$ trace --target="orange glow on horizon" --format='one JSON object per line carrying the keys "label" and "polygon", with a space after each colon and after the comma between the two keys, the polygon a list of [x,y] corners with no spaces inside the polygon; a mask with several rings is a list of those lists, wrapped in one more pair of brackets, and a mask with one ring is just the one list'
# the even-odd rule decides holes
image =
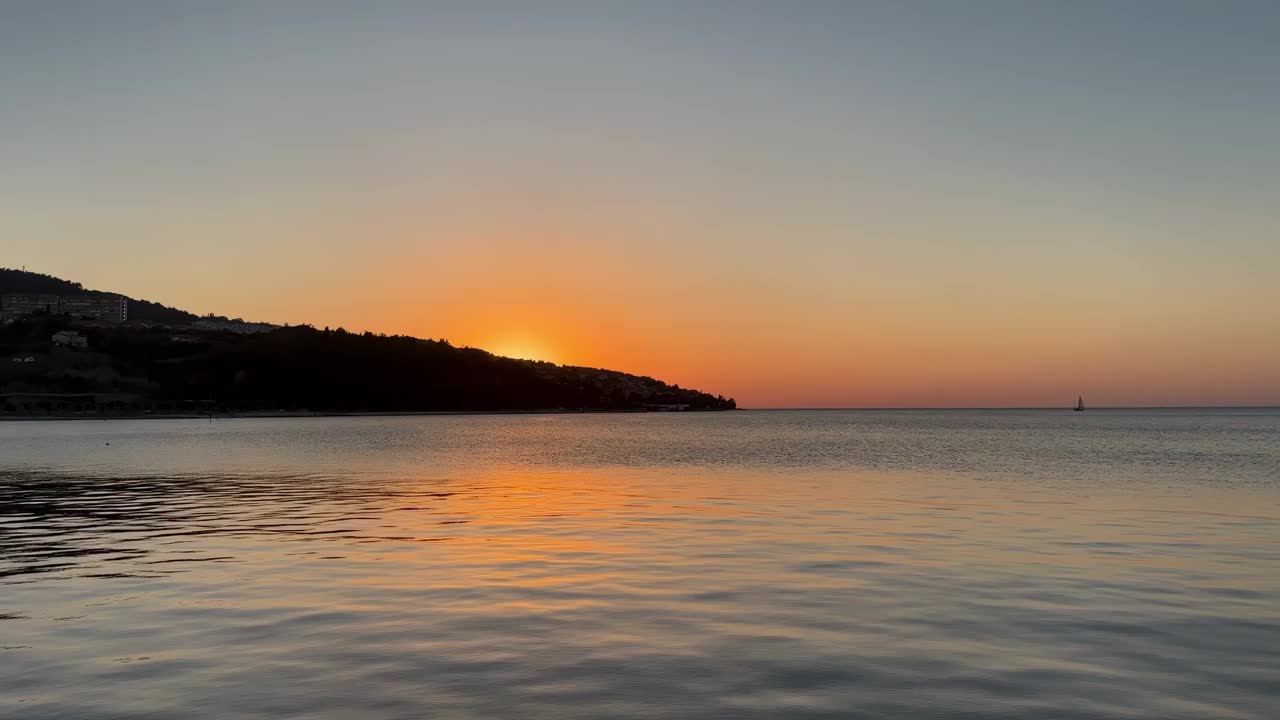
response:
{"label": "orange glow on horizon", "polygon": [[495,355],[509,358],[547,362],[558,364],[562,364],[559,354],[554,350],[550,344],[542,340],[520,332],[512,333],[499,332],[495,335],[493,340],[482,343],[479,347]]}
{"label": "orange glow on horizon", "polygon": [[[808,256],[793,256],[768,244],[773,236],[753,226],[707,227],[673,209],[649,213],[604,201],[577,204],[546,197],[483,195],[454,201],[436,213],[410,207],[334,234],[361,233],[378,253],[321,256],[314,274],[283,292],[277,278],[288,277],[296,255],[265,256],[258,281],[229,296],[224,283],[184,275],[98,276],[52,267],[53,272],[191,310],[280,323],[299,323],[440,339],[510,357],[622,371],[736,399],[740,407],[1067,407],[1081,394],[1091,406],[1264,404],[1280,402],[1280,335],[1266,331],[1280,323],[1274,287],[1245,281],[1229,267],[1198,266],[1197,283],[1213,273],[1236,284],[1212,298],[1184,291],[1183,277],[1142,275],[1120,261],[1077,272],[1071,257],[1022,260],[1029,269],[1020,275],[910,245],[895,258],[866,251],[894,233],[869,227],[858,241],[868,255],[858,262],[837,244]],[[243,267],[221,269],[243,277]]]}

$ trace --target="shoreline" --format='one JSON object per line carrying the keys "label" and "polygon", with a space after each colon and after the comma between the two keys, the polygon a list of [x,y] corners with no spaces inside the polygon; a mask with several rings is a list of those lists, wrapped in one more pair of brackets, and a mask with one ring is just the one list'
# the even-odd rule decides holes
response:
{"label": "shoreline", "polygon": [[629,410],[589,409],[578,410],[558,409],[536,409],[532,410],[443,410],[397,411],[264,411],[229,413],[197,414],[190,413],[95,415],[0,415],[0,422],[45,421],[98,421],[121,420],[199,420],[343,417],[459,416],[478,415],[539,415],[562,414],[651,414],[725,412],[725,410],[686,410],[680,411],[658,410]]}
{"label": "shoreline", "polygon": [[[745,410],[760,412],[946,412],[1056,411],[1070,412],[1071,408],[1053,407],[1004,407],[1000,408],[748,408],[684,410],[612,409],[450,410],[387,411],[260,411],[212,414],[213,419],[260,419],[283,418],[452,416],[491,415],[627,414],[712,413]],[[66,414],[34,415],[0,414],[0,422],[143,420],[207,420],[212,415],[190,413],[127,413],[110,415]],[[1279,405],[1243,405],[1239,406],[1145,406],[1092,408],[1101,413],[1112,411],[1183,411],[1192,410],[1227,411],[1257,411],[1280,410]]]}

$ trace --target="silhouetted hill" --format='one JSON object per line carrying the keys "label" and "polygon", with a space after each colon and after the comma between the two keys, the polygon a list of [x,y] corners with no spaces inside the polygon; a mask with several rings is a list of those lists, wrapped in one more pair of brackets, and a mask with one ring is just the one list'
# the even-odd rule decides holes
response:
{"label": "silhouetted hill", "polygon": [[[85,323],[60,315],[34,315],[0,328],[0,412],[29,413],[115,410],[121,412],[286,411],[577,410],[733,409],[734,400],[620,372],[505,358],[475,348],[458,348],[445,341],[295,326],[254,333],[137,323],[131,300],[129,324]],[[79,284],[40,274],[0,275],[0,292],[81,292]],[[75,350],[51,346],[52,334],[68,329],[86,336],[89,349]],[[190,313],[164,308],[194,319]]]}
{"label": "silhouetted hill", "polygon": [[[95,293],[108,291],[88,290],[81,283],[66,280],[52,276],[18,269],[0,268],[0,295],[14,293],[63,294],[87,292]],[[117,293],[129,298],[129,318],[137,322],[176,325],[188,325],[199,318],[194,314],[147,300],[133,298],[123,293]]]}
{"label": "silhouetted hill", "polygon": [[0,294],[17,293],[42,293],[53,294],[81,292],[85,290],[81,284],[65,280],[52,276],[18,269],[0,268]]}

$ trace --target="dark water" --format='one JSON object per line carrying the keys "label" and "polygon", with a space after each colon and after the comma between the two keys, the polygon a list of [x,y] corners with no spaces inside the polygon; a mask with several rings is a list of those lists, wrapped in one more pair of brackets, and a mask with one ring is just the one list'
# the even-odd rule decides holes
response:
{"label": "dark water", "polygon": [[1280,716],[1280,411],[749,412],[678,415],[596,415],[0,423],[0,718],[1274,718]]}

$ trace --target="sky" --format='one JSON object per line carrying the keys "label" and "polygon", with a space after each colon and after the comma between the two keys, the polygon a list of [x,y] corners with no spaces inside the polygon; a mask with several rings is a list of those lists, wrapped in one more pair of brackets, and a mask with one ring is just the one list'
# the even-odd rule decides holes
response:
{"label": "sky", "polygon": [[1280,2],[867,1],[863,2],[130,2],[0,2],[0,265],[39,271],[197,312],[438,338],[506,354],[629,371],[736,398],[746,407],[969,407],[1095,405],[1280,405]]}

